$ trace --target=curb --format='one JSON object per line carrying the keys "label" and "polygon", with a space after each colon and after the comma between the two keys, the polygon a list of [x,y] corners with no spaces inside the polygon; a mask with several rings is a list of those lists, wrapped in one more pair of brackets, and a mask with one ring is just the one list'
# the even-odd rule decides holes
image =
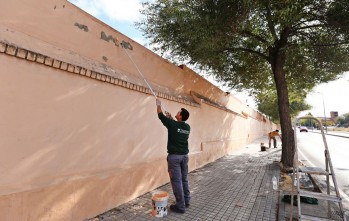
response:
{"label": "curb", "polygon": [[[334,134],[325,133],[325,135],[335,136],[345,138],[349,138],[349,136],[345,136]],[[321,132],[309,131],[309,132],[321,134]]]}

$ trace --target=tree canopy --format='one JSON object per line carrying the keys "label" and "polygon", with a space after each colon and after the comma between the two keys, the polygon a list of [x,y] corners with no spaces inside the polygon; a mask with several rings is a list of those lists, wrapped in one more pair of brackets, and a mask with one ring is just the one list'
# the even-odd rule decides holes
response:
{"label": "tree canopy", "polygon": [[[267,89],[262,91],[255,95],[256,99],[257,107],[258,111],[259,111],[265,114],[270,117],[270,120],[276,123],[280,123],[279,119],[278,106],[278,102],[276,90],[273,88],[269,89]],[[305,91],[297,91],[293,92],[290,92],[289,95],[290,113],[292,118],[296,117],[301,111],[308,110],[312,107],[311,106],[305,102],[305,100],[307,92]]]}
{"label": "tree canopy", "polygon": [[338,118],[337,122],[340,127],[344,127],[348,128],[349,126],[349,113],[346,113],[342,115]]}
{"label": "tree canopy", "polygon": [[291,166],[294,152],[294,141],[291,120],[289,88],[293,88],[291,92],[309,90],[319,83],[326,82],[336,79],[339,74],[348,70],[349,56],[348,50],[349,34],[349,2],[345,0],[237,0],[156,0],[152,3],[144,3],[144,11],[145,19],[137,24],[160,52],[170,52],[173,59],[187,61],[203,70],[208,71],[220,81],[225,82],[228,87],[239,89],[250,89],[254,95],[265,96],[272,91],[264,89],[274,87],[277,95],[278,110],[283,137],[281,162],[287,166]]}

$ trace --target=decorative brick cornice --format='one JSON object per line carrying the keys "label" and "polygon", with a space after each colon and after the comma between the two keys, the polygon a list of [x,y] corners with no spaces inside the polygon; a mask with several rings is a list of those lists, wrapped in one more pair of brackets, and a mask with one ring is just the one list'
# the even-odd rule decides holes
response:
{"label": "decorative brick cornice", "polygon": [[191,91],[191,95],[194,97],[194,101],[195,100],[199,99],[202,102],[206,104],[214,107],[225,111],[238,116],[245,118],[247,118],[247,117],[232,110],[223,105],[216,102],[204,96],[193,91]]}
{"label": "decorative brick cornice", "polygon": [[[10,56],[13,56],[18,58],[23,59],[50,67],[58,69],[75,74],[111,84],[122,87],[142,93],[148,94],[152,94],[149,88],[144,86],[135,84],[109,75],[87,69],[83,67],[68,63],[42,54],[19,47],[15,45],[0,41],[0,52]],[[158,91],[154,91],[157,97],[196,107],[201,106],[194,101],[188,99],[188,100],[172,95]]]}

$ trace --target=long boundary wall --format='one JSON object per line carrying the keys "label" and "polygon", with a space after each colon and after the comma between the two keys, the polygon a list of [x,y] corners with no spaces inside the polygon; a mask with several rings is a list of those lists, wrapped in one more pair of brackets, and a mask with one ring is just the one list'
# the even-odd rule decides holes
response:
{"label": "long boundary wall", "polygon": [[22,0],[3,1],[0,11],[0,152],[0,217],[4,221],[54,220],[65,221],[82,220],[110,209],[168,182],[166,159],[167,132],[157,117],[154,98],[120,44],[126,45],[129,53],[169,112],[175,113],[182,107],[188,109],[191,115],[188,121],[192,129],[189,140],[190,152],[189,168],[194,170],[227,154],[274,129],[276,125],[232,96],[224,92],[185,66],[177,66],[172,64],[64,0]]}

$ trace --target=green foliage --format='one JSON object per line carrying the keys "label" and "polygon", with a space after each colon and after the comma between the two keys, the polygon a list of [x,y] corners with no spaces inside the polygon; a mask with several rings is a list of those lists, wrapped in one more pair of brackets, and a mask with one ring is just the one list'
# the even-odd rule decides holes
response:
{"label": "green foliage", "polygon": [[338,29],[337,30],[345,35],[349,34],[349,19],[348,15],[349,7],[349,1],[345,0],[335,0],[331,5],[326,15],[328,23],[334,28]]}
{"label": "green foliage", "polygon": [[[319,126],[316,120],[310,119],[300,119],[299,121],[299,125],[309,127],[307,128],[315,127],[313,128],[318,128]],[[309,113],[304,116],[313,116],[310,112]]]}
{"label": "green foliage", "polygon": [[[270,90],[265,90],[261,92],[255,96],[257,101],[257,107],[260,112],[264,113],[268,116],[269,116],[272,121],[276,123],[279,123],[278,101],[277,95],[275,89],[268,89]],[[290,110],[291,118],[295,117],[302,111],[310,109],[311,107],[310,105],[306,103],[304,99],[305,99],[307,92],[306,90],[302,90],[298,91],[294,91],[290,92],[289,93]]]}
{"label": "green foliage", "polygon": [[338,118],[337,123],[338,125],[342,127],[349,127],[349,113],[347,113],[342,115]]}

